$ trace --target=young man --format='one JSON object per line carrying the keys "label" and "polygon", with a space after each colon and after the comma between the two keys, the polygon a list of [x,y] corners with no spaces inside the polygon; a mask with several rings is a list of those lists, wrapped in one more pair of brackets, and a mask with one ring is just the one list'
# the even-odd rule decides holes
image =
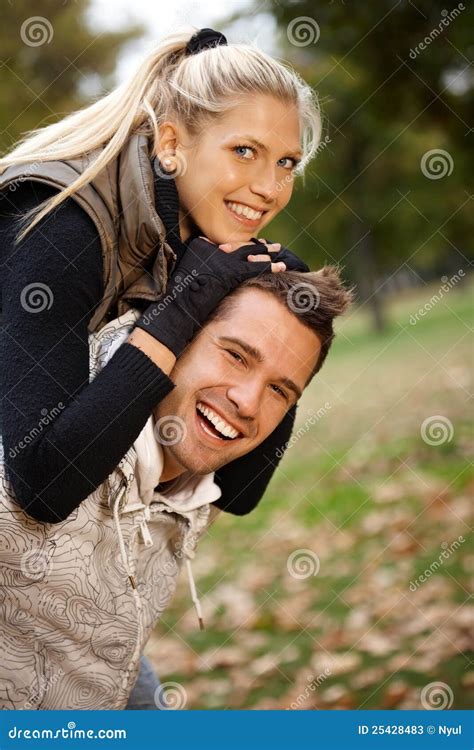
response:
{"label": "young man", "polygon": [[[351,293],[343,288],[335,268],[327,267],[316,273],[289,273],[266,275],[244,283],[223,301],[190,346],[177,361],[171,376],[177,387],[155,408],[154,417],[162,432],[168,427],[176,436],[162,447],[164,457],[159,489],[163,492],[169,491],[186,472],[210,472],[250,451],[270,434],[291,405],[297,402],[303,390],[323,364],[333,339],[332,320],[350,305]],[[139,675],[128,701],[127,710],[166,708],[166,698],[148,660],[142,656]]]}
{"label": "young man", "polygon": [[[218,512],[215,504],[221,493],[214,481],[214,470],[250,452],[272,432],[324,362],[334,335],[332,321],[349,306],[351,293],[344,288],[335,268],[327,267],[316,273],[288,273],[252,275],[205,312],[205,323],[196,327],[196,304],[191,328],[171,300],[158,327],[165,347],[177,357],[169,372],[174,387],[156,406],[144,428],[110,477],[60,523],[37,524],[18,506],[0,459],[0,510],[6,542],[0,555],[0,582],[6,592],[1,613],[0,707],[4,708],[71,709],[124,709],[137,677],[142,649],[174,592],[180,567],[185,560],[196,609],[201,617],[190,566],[196,544]],[[144,322],[133,309],[90,337],[91,371],[96,374],[128,339],[133,326]],[[163,334],[167,314],[170,318],[167,333]]]}

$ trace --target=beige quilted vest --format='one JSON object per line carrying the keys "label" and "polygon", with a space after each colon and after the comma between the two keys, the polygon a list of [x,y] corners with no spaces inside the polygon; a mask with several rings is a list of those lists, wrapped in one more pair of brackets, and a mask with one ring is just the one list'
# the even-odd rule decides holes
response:
{"label": "beige quilted vest", "polygon": [[[129,138],[116,158],[89,183],[73,196],[93,221],[99,234],[102,246],[104,295],[88,325],[89,334],[99,330],[105,323],[132,308],[134,299],[157,301],[164,293],[169,267],[177,257],[165,239],[165,227],[155,209],[154,198],[154,177],[151,163],[152,145],[147,136],[137,133]],[[100,153],[100,149],[82,158],[60,161],[49,161],[9,167],[0,177],[0,191],[9,190],[9,198],[13,203],[16,188],[22,181],[33,180],[54,186],[60,189],[70,185]]]}

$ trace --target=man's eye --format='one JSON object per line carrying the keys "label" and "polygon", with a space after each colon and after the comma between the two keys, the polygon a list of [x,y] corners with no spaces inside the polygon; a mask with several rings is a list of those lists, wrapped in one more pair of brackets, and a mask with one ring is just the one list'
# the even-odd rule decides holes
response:
{"label": "man's eye", "polygon": [[226,350],[233,358],[234,359],[242,363],[244,363],[244,360],[239,353],[236,352],[231,350]]}
{"label": "man's eye", "polygon": [[287,394],[279,387],[275,385],[273,385],[271,386],[278,395],[280,395],[287,400]]}

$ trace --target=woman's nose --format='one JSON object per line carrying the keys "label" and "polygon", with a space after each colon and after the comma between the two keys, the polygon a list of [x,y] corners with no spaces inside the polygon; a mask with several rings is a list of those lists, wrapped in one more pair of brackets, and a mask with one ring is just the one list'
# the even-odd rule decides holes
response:
{"label": "woman's nose", "polygon": [[255,177],[251,186],[251,190],[254,194],[262,196],[264,200],[268,202],[275,199],[278,194],[278,186],[276,170],[274,167],[269,167],[263,172],[260,170]]}

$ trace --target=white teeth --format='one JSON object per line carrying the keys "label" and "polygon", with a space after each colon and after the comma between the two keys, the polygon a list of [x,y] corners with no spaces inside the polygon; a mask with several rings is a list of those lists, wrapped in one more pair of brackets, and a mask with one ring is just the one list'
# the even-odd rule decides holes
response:
{"label": "white teeth", "polygon": [[238,203],[228,202],[228,204],[232,211],[239,215],[243,215],[250,219],[255,220],[260,219],[263,213],[263,212],[254,210],[247,206]]}
{"label": "white teeth", "polygon": [[216,429],[223,435],[232,439],[234,439],[240,434],[233,427],[223,420],[208,407],[203,404],[200,401],[197,405],[197,409],[209,419]]}

